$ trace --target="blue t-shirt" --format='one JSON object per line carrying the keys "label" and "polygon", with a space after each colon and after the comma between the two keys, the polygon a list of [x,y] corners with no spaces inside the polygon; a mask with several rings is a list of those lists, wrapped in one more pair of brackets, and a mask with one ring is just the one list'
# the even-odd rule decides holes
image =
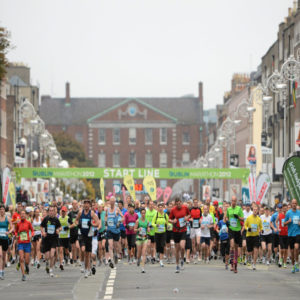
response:
{"label": "blue t-shirt", "polygon": [[223,240],[227,240],[229,236],[228,235],[228,229],[226,223],[222,220],[221,219],[218,223],[218,227],[220,231],[219,232],[220,239],[221,241]]}
{"label": "blue t-shirt", "polygon": [[[278,212],[277,211],[272,215],[271,220],[271,221],[274,227],[278,229],[276,225],[276,220],[278,216]],[[276,234],[278,235],[279,233],[277,230]],[[275,233],[273,229],[272,228],[272,232]]]}
{"label": "blue t-shirt", "polygon": [[288,224],[288,236],[293,237],[300,235],[300,228],[299,224],[300,218],[300,210],[296,210],[295,213],[291,208],[286,214],[285,219],[284,221],[286,222],[291,219],[292,222]]}
{"label": "blue t-shirt", "polygon": [[[123,231],[125,231],[125,228],[122,221],[120,225],[120,230]],[[127,211],[126,207],[125,209],[124,207],[121,211],[122,215],[124,216]]]}

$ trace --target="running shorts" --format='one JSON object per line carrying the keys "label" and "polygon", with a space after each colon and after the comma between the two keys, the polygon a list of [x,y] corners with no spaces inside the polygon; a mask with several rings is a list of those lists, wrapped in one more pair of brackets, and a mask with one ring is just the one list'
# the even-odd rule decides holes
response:
{"label": "running shorts", "polygon": [[246,240],[247,246],[247,250],[248,252],[252,252],[254,248],[259,248],[260,246],[259,236],[249,236],[249,238],[248,236]]}

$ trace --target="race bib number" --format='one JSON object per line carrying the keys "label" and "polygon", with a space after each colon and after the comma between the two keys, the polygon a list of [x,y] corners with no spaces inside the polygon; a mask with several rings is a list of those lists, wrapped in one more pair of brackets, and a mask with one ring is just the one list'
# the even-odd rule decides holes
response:
{"label": "race bib number", "polygon": [[164,232],[165,228],[165,225],[161,224],[159,224],[157,228],[157,231],[160,233]]}
{"label": "race bib number", "polygon": [[83,229],[87,229],[90,227],[88,225],[89,219],[87,219],[83,218],[82,221],[82,227]]}
{"label": "race bib number", "polygon": [[4,228],[0,228],[0,237],[6,237],[6,229]]}
{"label": "race bib number", "polygon": [[227,226],[226,225],[222,225],[221,229],[221,233],[227,233]]}
{"label": "race bib number", "polygon": [[285,219],[282,219],[281,222],[281,226],[284,227],[285,227],[284,222],[285,224]]}
{"label": "race bib number", "polygon": [[180,218],[179,221],[179,226],[180,228],[185,227],[186,223],[185,219],[184,218]]}
{"label": "race bib number", "polygon": [[235,218],[231,218],[230,221],[230,226],[235,228],[236,226],[237,228],[237,220]]}
{"label": "race bib number", "polygon": [[143,237],[146,236],[146,228],[142,227],[141,227],[140,231],[140,235]]}
{"label": "race bib number", "polygon": [[128,227],[134,227],[135,225],[135,223],[134,222],[130,222],[128,225],[130,226]]}
{"label": "race bib number", "polygon": [[113,227],[114,225],[114,219],[113,218],[109,218],[107,221],[107,224],[109,227]]}
{"label": "race bib number", "polygon": [[173,229],[173,224],[169,223],[168,222],[167,229],[168,231],[172,231]]}
{"label": "race bib number", "polygon": [[198,228],[199,226],[199,219],[194,219],[193,222],[193,228]]}
{"label": "race bib number", "polygon": [[34,227],[34,231],[40,231],[40,226],[38,225],[34,225],[36,226],[32,226]]}
{"label": "race bib number", "polygon": [[293,224],[298,225],[299,223],[299,216],[294,216],[293,219]]}
{"label": "race bib number", "polygon": [[67,233],[67,230],[66,232],[63,228],[60,232],[61,235],[63,235]]}
{"label": "race bib number", "polygon": [[251,231],[253,232],[257,232],[257,224],[251,224]]}
{"label": "race bib number", "polygon": [[20,241],[24,241],[28,240],[28,237],[27,232],[24,231],[20,233]]}
{"label": "race bib number", "polygon": [[266,231],[270,230],[270,226],[269,222],[265,222],[264,221],[263,226],[264,231]]}
{"label": "race bib number", "polygon": [[50,234],[54,234],[55,232],[55,225],[49,224],[47,226],[47,233]]}

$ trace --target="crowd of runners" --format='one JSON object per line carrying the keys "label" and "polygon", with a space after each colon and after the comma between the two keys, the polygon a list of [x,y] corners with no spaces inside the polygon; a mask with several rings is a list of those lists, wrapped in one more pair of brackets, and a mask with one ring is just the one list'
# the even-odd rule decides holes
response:
{"label": "crowd of runners", "polygon": [[289,264],[292,273],[299,272],[300,211],[295,198],[289,203],[279,204],[274,208],[255,203],[239,206],[236,197],[232,197],[230,204],[225,202],[219,208],[219,203],[208,198],[204,202],[197,199],[183,202],[180,198],[171,199],[167,204],[151,200],[148,195],[141,201],[133,201],[130,196],[123,200],[117,201],[113,195],[106,202],[86,200],[79,203],[75,200],[70,205],[55,202],[29,206],[19,201],[16,208],[0,206],[0,279],[5,279],[5,268],[15,265],[17,270],[21,270],[22,280],[26,281],[31,267],[37,272],[44,271],[53,277],[55,268],[59,272],[63,272],[66,265],[72,265],[80,270],[86,278],[95,274],[97,267],[106,266],[113,268],[122,260],[131,265],[137,265],[142,273],[146,272],[148,264],[157,264],[161,269],[166,264],[175,264],[175,272],[179,273],[183,269],[185,264],[208,264],[212,260],[217,260],[234,273],[238,272],[238,265],[247,265],[256,271],[256,264],[260,263],[268,265],[273,264],[286,269]]}

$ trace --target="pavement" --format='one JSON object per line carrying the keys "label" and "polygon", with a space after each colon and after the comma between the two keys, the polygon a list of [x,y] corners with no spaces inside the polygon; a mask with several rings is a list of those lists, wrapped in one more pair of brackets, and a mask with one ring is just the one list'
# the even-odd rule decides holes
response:
{"label": "pavement", "polygon": [[21,282],[21,273],[17,272],[14,265],[5,270],[5,280],[0,281],[0,300],[15,299],[21,300],[34,299],[50,300],[54,299],[67,300],[113,299],[117,300],[126,299],[164,300],[173,299],[256,299],[300,299],[300,273],[290,274],[290,267],[283,269],[273,265],[269,266],[258,264],[256,272],[246,266],[239,266],[237,274],[225,270],[224,266],[220,260],[205,264],[186,264],[185,269],[178,274],[175,274],[175,265],[171,264],[161,268],[159,264],[151,265],[146,265],[146,273],[142,274],[140,269],[135,265],[129,265],[124,261],[119,263],[115,269],[102,266],[97,268],[96,274],[85,279],[79,268],[71,265],[65,267],[65,272],[55,268],[55,277],[51,278],[46,274],[44,265],[38,270],[31,267],[27,282]]}

